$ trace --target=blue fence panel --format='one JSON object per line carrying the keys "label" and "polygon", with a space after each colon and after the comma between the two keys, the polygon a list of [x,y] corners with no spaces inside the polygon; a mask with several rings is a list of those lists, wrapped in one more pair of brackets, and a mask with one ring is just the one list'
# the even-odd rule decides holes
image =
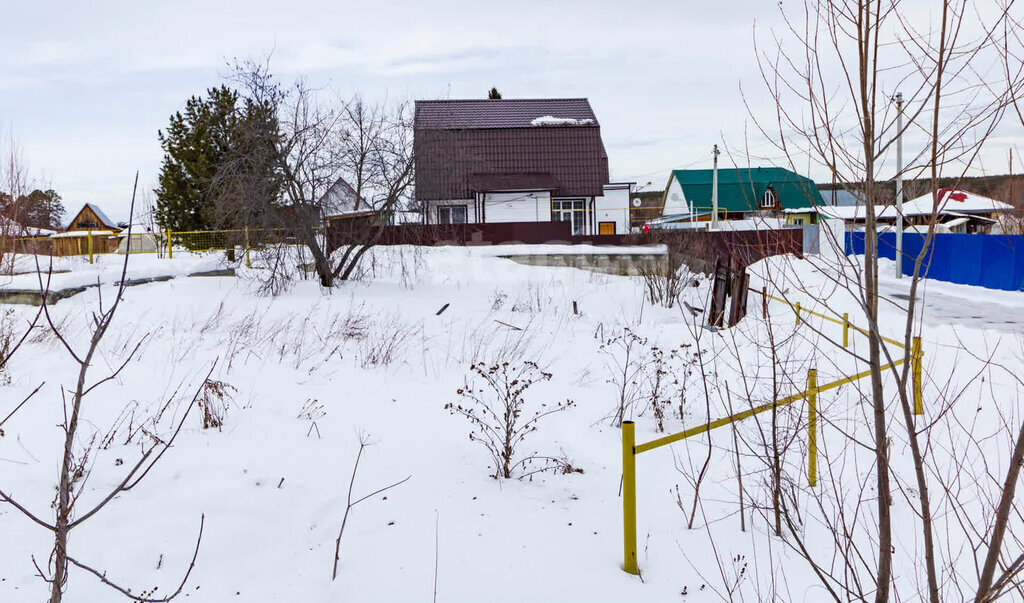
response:
{"label": "blue fence panel", "polygon": [[949,246],[953,255],[949,275],[940,279],[960,284],[975,285],[982,285],[981,273],[982,269],[982,255],[985,235],[949,234],[942,234],[940,239],[937,234],[935,244]]}
{"label": "blue fence panel", "polygon": [[[921,275],[938,280],[1003,290],[1024,291],[1024,235],[988,235],[941,233],[935,235],[929,252],[923,260]],[[904,232],[903,237],[903,274],[912,275],[916,258],[924,244],[924,235]],[[848,232],[844,241],[847,255],[863,255],[865,246],[865,232]],[[878,235],[878,250],[880,258],[895,259],[895,233],[888,232]]]}
{"label": "blue fence panel", "polygon": [[1011,241],[1004,237],[986,237],[983,242],[981,280],[982,286],[995,289],[1014,289],[1014,282],[1016,255],[1014,247]]}

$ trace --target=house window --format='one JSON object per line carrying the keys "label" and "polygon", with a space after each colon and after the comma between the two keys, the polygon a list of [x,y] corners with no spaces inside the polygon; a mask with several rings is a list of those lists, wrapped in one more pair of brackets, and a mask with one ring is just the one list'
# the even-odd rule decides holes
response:
{"label": "house window", "polygon": [[792,223],[795,225],[804,225],[804,218],[794,218]]}
{"label": "house window", "polygon": [[586,212],[584,200],[563,200],[552,202],[552,215],[553,221],[560,222],[570,222],[571,226],[571,233],[576,236],[584,234],[584,229]]}
{"label": "house window", "polygon": [[765,191],[762,202],[762,208],[768,209],[777,207],[778,200],[777,196],[773,188],[769,186]]}
{"label": "house window", "polygon": [[447,205],[437,207],[438,215],[438,224],[463,224],[467,222],[467,207],[463,205]]}
{"label": "house window", "polygon": [[81,221],[76,224],[76,228],[87,229],[95,229],[99,226],[97,222],[93,221]]}

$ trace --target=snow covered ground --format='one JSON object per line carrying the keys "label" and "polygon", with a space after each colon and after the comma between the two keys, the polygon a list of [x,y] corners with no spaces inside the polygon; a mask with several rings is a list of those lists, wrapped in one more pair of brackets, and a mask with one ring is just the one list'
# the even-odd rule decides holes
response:
{"label": "snow covered ground", "polygon": [[[70,554],[136,591],[173,592],[191,558],[201,514],[206,522],[198,562],[182,595],[196,601],[712,601],[721,599],[819,601],[827,596],[791,543],[771,535],[763,420],[674,444],[637,457],[640,579],[622,572],[621,433],[613,424],[627,342],[633,341],[634,409],[639,443],[660,437],[645,381],[659,351],[677,351],[665,366],[674,378],[663,418],[665,432],[674,432],[764,401],[771,393],[774,364],[780,396],[801,391],[807,368],[816,367],[822,383],[864,368],[824,339],[839,337],[836,325],[795,325],[791,309],[772,303],[770,316],[777,357],[766,351],[767,326],[752,295],[749,317],[733,330],[708,331],[683,307],[666,308],[646,302],[643,279],[595,274],[570,268],[524,266],[495,256],[495,248],[393,248],[373,250],[362,279],[326,292],[307,279],[276,299],[258,295],[258,269],[239,268],[238,278],[180,279],[131,287],[89,375],[95,381],[112,372],[140,340],[140,351],[117,378],[96,388],[86,399],[80,448],[92,450],[83,466],[89,476],[76,508],[84,510],[103,498],[154,439],[171,433],[206,374],[230,386],[228,398],[212,407],[225,416],[222,428],[204,429],[194,408],[181,436],[145,480],[71,533]],[[986,440],[965,446],[966,430],[950,427],[936,432],[936,475],[984,459],[991,476],[1006,470],[1006,437],[999,428],[1022,420],[1019,386],[989,363],[1020,367],[1021,339],[996,325],[955,322],[929,312],[924,321],[927,417],[966,423]],[[77,368],[53,336],[41,328],[6,367],[11,384],[0,385],[0,419],[42,382],[40,393],[4,425],[0,444],[0,487],[34,512],[49,519],[61,452],[61,389],[73,387]],[[833,560],[836,547],[816,501],[855,506],[871,521],[870,454],[848,442],[869,435],[866,407],[857,388],[847,386],[822,395],[821,480],[817,496],[806,488],[806,409],[800,402],[780,412],[779,425],[793,444],[784,458],[788,494],[803,519],[797,530],[814,556]],[[527,390],[527,409],[572,399],[573,408],[546,417],[522,445],[521,454],[562,457],[583,473],[537,473],[526,479],[497,480],[485,447],[470,439],[471,424],[445,409],[470,377],[471,363],[537,361],[553,378]],[[43,601],[48,586],[36,575],[32,557],[44,567],[53,538],[7,504],[0,509],[0,601]],[[754,268],[805,307],[857,314],[854,300],[808,262],[776,257]],[[69,263],[61,284],[102,282],[102,286],[56,304],[50,312],[75,347],[83,347],[99,291],[109,301],[119,274],[112,255],[95,264]],[[893,502],[897,521],[897,573],[903,600],[916,600],[924,585],[912,498],[901,495]],[[131,258],[131,277],[182,274],[221,266],[220,255]],[[352,489],[356,498],[411,475],[409,481],[355,506],[343,534],[339,578],[330,580],[335,546],[360,437],[370,439]],[[117,600],[117,595],[84,571],[71,569],[69,601]],[[973,572],[971,552],[957,549],[942,559],[944,570],[954,576]],[[910,482],[909,459],[894,411],[893,457],[905,482]],[[896,302],[883,304],[882,332],[895,337],[903,331]],[[701,278],[682,293],[690,307],[706,307],[709,284]],[[945,530],[959,519],[942,493],[935,494]],[[966,508],[983,513],[991,488],[979,485]],[[1024,295],[988,300],[1022,313]],[[12,307],[15,330],[33,315],[34,308]],[[938,402],[948,391],[960,396],[939,410]],[[854,337],[855,351],[865,353],[864,338]],[[695,506],[695,479],[705,474]]]}

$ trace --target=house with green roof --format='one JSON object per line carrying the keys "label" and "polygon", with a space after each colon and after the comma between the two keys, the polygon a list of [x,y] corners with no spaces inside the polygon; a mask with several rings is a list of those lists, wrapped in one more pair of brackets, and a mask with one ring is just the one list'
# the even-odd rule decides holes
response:
{"label": "house with green roof", "polygon": [[[718,210],[720,219],[741,219],[767,213],[777,214],[786,209],[824,205],[824,201],[815,183],[809,179],[787,169],[774,167],[755,167],[751,168],[731,168],[718,170]],[[713,169],[675,170],[671,173],[663,198],[663,216],[695,216],[695,220],[710,220],[712,209]]]}

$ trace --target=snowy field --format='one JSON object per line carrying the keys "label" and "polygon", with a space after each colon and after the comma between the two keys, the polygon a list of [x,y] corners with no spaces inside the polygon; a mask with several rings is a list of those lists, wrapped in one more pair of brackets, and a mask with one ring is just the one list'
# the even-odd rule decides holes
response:
{"label": "snowy field", "polygon": [[[866,369],[828,340],[841,340],[840,328],[813,318],[799,328],[789,307],[773,302],[767,324],[753,294],[747,319],[734,329],[712,332],[682,304],[669,308],[648,303],[643,278],[602,275],[569,268],[523,266],[495,256],[493,248],[375,249],[360,279],[324,293],[313,280],[299,281],[277,298],[258,295],[259,270],[240,267],[236,278],[184,278],[130,287],[89,374],[92,382],[109,375],[140,345],[124,371],[88,394],[79,444],[86,486],[75,508],[89,508],[104,497],[153,442],[172,433],[207,376],[226,385],[207,407],[224,425],[203,430],[201,409],[193,408],[178,439],[144,480],[71,533],[69,554],[136,592],[165,593],[175,590],[192,556],[202,515],[206,519],[198,558],[182,596],[195,601],[679,601],[758,600],[821,601],[829,598],[791,538],[774,537],[764,417],[642,454],[637,458],[639,561],[643,579],[622,572],[621,439],[613,420],[623,397],[641,443],[748,407],[802,390],[808,368],[817,368],[819,384]],[[991,324],[926,311],[923,323],[926,410],[938,531],[948,541],[939,560],[947,595],[957,599],[956,579],[970,585],[976,570],[969,525],[991,515],[991,495],[1006,469],[1011,429],[1024,418],[1015,372],[1024,361],[1021,335]],[[821,395],[819,487],[806,488],[806,407],[800,402],[779,411],[778,430],[789,444],[783,459],[784,495],[794,512],[802,546],[827,565],[842,556],[827,525],[844,510],[861,539],[865,577],[871,573],[872,454],[853,441],[870,439],[869,412],[859,387],[846,386]],[[73,387],[78,368],[51,333],[39,327],[1,376],[0,419],[42,382],[42,390],[1,428],[0,487],[42,518],[50,518],[63,441],[61,391]],[[525,392],[527,413],[571,400],[574,406],[541,419],[517,455],[557,458],[555,466],[540,457],[518,472],[527,478],[498,479],[486,448],[469,437],[474,426],[444,405],[467,403],[456,391],[472,382],[471,364],[534,361],[552,376]],[[0,507],[0,602],[44,601],[48,589],[32,563],[45,567],[53,537],[7,504]],[[752,284],[821,312],[849,313],[853,322],[865,327],[853,299],[824,267],[791,258],[773,258],[754,266]],[[918,600],[925,586],[906,439],[894,401],[892,435],[897,585],[901,600]],[[98,264],[65,261],[55,285],[103,284],[51,307],[51,317],[77,350],[87,342],[90,311],[112,299],[120,273],[114,256],[102,256]],[[132,258],[129,279],[222,268],[220,255]],[[410,476],[409,480],[352,508],[342,540],[338,578],[331,580],[334,551],[360,439],[368,440],[351,493],[354,499]],[[85,571],[71,568],[68,591],[72,601],[114,601],[120,597]],[[882,334],[902,339],[901,299],[882,302]],[[706,308],[710,283],[699,277],[680,297],[692,308]],[[969,305],[978,292],[942,282],[925,289]],[[1024,313],[1024,294],[983,298],[1018,317]],[[16,333],[36,312],[28,306],[1,307]],[[667,375],[656,393],[651,379],[660,365]],[[865,338],[853,336],[854,351],[866,355]],[[36,275],[22,275],[2,286],[19,286]],[[937,485],[956,482],[960,496]]]}

